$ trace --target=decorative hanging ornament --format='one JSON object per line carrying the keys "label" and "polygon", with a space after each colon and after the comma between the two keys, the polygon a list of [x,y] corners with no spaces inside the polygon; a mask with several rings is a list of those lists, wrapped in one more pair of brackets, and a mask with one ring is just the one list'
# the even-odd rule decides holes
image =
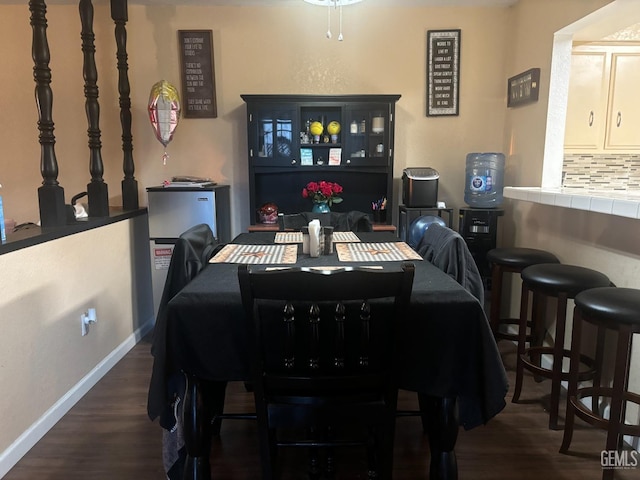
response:
{"label": "decorative hanging ornament", "polygon": [[148,105],[149,117],[156,137],[165,148],[163,159],[164,166],[169,156],[166,151],[166,147],[171,141],[179,120],[181,109],[178,93],[175,87],[165,80],[161,80],[152,86]]}

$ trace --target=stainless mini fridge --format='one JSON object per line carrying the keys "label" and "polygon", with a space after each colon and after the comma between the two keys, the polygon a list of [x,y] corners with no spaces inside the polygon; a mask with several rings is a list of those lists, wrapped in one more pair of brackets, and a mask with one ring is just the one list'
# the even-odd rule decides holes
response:
{"label": "stainless mini fridge", "polygon": [[211,185],[205,186],[166,187],[160,186],[147,188],[151,263],[152,269],[152,280],[154,303],[154,314],[156,315],[176,239],[186,230],[198,224],[204,223],[209,225],[216,239],[221,243],[228,243],[231,239],[230,214],[230,187],[226,185]]}

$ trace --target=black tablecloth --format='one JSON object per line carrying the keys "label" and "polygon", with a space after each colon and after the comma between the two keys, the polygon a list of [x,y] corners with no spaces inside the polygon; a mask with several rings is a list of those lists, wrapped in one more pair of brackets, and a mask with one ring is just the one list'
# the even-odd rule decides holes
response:
{"label": "black tablecloth", "polygon": [[[410,317],[405,330],[400,332],[403,356],[399,374],[401,388],[434,396],[458,396],[460,423],[467,429],[485,423],[503,409],[508,388],[506,374],[488,322],[480,303],[453,279],[426,261],[414,261],[416,268],[411,300]],[[208,380],[231,381],[248,379],[249,367],[247,337],[244,327],[243,312],[237,275],[238,265],[220,263],[209,265],[190,283],[170,301],[166,324],[155,325],[165,334],[154,336],[167,344],[154,346],[156,352],[166,352],[166,356],[156,353],[154,361],[165,363],[167,374],[181,369]],[[299,254],[297,266],[326,265],[350,265],[339,261],[335,254],[316,258]],[[274,233],[245,233],[235,239],[234,243],[268,244],[273,242]],[[357,233],[362,241],[371,242],[398,240],[393,234],[380,233]],[[372,263],[378,265],[391,265],[387,262]]]}

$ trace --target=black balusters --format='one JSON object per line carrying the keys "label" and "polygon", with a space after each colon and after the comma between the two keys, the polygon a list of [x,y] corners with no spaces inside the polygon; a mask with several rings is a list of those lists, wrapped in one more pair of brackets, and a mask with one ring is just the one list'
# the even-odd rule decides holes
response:
{"label": "black balusters", "polygon": [[51,79],[51,71],[49,67],[50,53],[47,38],[46,3],[42,0],[30,0],[29,7],[31,14],[30,23],[33,31],[32,46],[32,55],[34,62],[34,79],[36,84],[35,93],[38,116],[39,142],[41,146],[41,159],[40,168],[43,179],[42,186],[38,188],[38,193],[41,227],[61,226],[66,224],[66,213],[64,201],[64,190],[57,181],[58,173],[58,168],[55,149],[54,123],[52,117],[53,94],[50,87]]}
{"label": "black balusters", "polygon": [[103,179],[104,168],[101,153],[101,134],[99,126],[100,109],[98,99],[97,72],[95,61],[95,36],[93,30],[93,6],[91,0],[79,0],[79,10],[82,28],[81,32],[83,59],[83,75],[85,83],[84,92],[86,100],[85,107],[88,123],[88,143],[90,154],[89,167],[92,181],[87,185],[89,214],[93,217],[109,216],[108,195],[108,188]]}
{"label": "black balusters", "polygon": [[111,0],[111,16],[115,24],[115,39],[117,47],[117,66],[119,74],[118,82],[120,113],[122,132],[123,166],[124,178],[122,182],[122,189],[123,209],[131,210],[139,208],[138,193],[138,183],[134,176],[135,168],[133,156],[133,149],[131,127],[132,122],[130,92],[130,87],[128,75],[128,57],[126,48],[127,38],[126,24],[128,16],[127,0]]}

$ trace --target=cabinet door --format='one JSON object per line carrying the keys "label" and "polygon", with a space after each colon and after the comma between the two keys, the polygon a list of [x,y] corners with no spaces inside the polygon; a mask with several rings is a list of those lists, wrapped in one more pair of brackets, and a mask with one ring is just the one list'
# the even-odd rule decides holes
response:
{"label": "cabinet door", "polygon": [[606,121],[606,110],[609,80],[606,53],[602,52],[581,53],[572,54],[565,138],[565,148],[572,149],[593,150],[602,148]]}
{"label": "cabinet door", "polygon": [[392,137],[391,110],[389,104],[369,104],[365,105],[350,105],[346,106],[345,125],[345,154],[346,164],[355,166],[362,165],[386,166],[390,164],[392,149]]}
{"label": "cabinet door", "polygon": [[640,99],[638,93],[638,87],[640,83],[640,53],[616,53],[612,55],[610,104],[605,149],[640,149]]}
{"label": "cabinet door", "polygon": [[296,120],[296,107],[292,105],[261,104],[263,105],[249,105],[249,129],[248,133],[249,149],[249,155],[252,163],[257,166],[297,166],[298,160],[296,153],[298,140],[295,136],[299,130]]}

